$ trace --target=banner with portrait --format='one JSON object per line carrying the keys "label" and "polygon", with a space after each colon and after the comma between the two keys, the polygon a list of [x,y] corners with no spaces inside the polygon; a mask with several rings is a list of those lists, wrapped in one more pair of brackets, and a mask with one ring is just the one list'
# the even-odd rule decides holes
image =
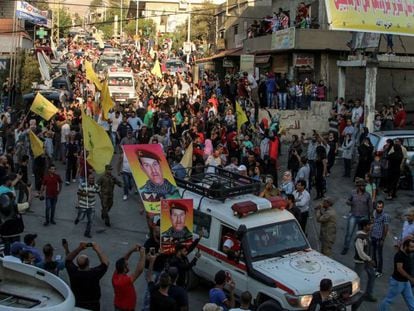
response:
{"label": "banner with portrait", "polygon": [[150,214],[160,214],[161,199],[169,199],[180,198],[180,195],[168,163],[163,152],[161,145],[157,144],[139,144],[135,145],[126,145],[122,146],[124,154],[127,159],[133,176],[145,208],[146,212]]}
{"label": "banner with portrait", "polygon": [[193,199],[169,199],[161,201],[161,218],[160,229],[161,235],[160,240],[162,252],[165,254],[173,254],[175,251],[175,246],[178,244],[182,244],[189,248],[193,241]]}

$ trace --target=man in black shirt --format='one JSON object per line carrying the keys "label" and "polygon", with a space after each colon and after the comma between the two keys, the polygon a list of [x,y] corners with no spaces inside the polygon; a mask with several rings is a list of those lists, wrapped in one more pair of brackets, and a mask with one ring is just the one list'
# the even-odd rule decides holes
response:
{"label": "man in black shirt", "polygon": [[[74,294],[77,307],[83,308],[95,311],[100,311],[100,303],[101,291],[99,282],[106,272],[109,264],[108,258],[107,257],[96,243],[91,243],[81,242],[77,248],[67,255],[65,264],[70,280],[71,288]],[[77,257],[77,267],[73,262],[74,258],[84,249],[91,246],[98,256],[101,264],[95,267],[89,267],[89,260],[88,256],[83,254]]]}
{"label": "man in black shirt", "polygon": [[176,311],[187,311],[188,309],[188,294],[186,290],[182,287],[177,285],[176,283],[178,278],[178,269],[175,267],[170,267],[168,271],[169,274],[171,279],[171,285],[168,291],[168,295],[175,300],[176,304]]}
{"label": "man in black shirt", "polygon": [[412,268],[410,267],[411,263],[409,253],[414,252],[414,240],[408,239],[403,242],[402,246],[399,251],[395,254],[394,259],[394,271],[390,279],[389,284],[389,288],[388,293],[386,297],[380,305],[379,310],[384,311],[390,310],[390,305],[400,293],[403,297],[407,305],[409,311],[414,311],[414,298],[410,283],[414,283],[414,278],[408,272]]}
{"label": "man in black shirt", "polygon": [[151,292],[150,307],[150,311],[169,311],[176,310],[176,303],[174,299],[170,297],[168,292],[171,284],[171,279],[168,272],[162,272],[159,277],[158,288],[157,288],[152,280],[152,274],[148,273],[148,280],[150,288],[152,288]]}

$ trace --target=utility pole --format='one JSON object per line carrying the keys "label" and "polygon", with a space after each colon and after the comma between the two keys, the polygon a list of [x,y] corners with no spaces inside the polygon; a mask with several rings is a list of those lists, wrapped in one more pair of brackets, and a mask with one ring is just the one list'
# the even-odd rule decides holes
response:
{"label": "utility pole", "polygon": [[139,24],[138,26],[139,20],[139,0],[136,0],[136,17],[135,38],[135,45],[137,49],[138,47],[138,30]]}
{"label": "utility pole", "polygon": [[188,54],[187,52],[186,61],[188,65],[190,61],[191,47],[191,40],[190,36],[191,32],[191,0],[188,0],[188,19],[187,36],[187,43],[190,47],[190,50]]}
{"label": "utility pole", "polygon": [[123,0],[121,0],[121,4],[120,17],[120,41],[122,41],[123,29]]}

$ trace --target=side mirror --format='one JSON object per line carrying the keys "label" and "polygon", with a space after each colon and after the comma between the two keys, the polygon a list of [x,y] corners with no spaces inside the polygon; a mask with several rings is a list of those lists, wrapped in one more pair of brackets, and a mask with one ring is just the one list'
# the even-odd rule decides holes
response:
{"label": "side mirror", "polygon": [[243,224],[241,225],[240,225],[236,232],[236,235],[237,239],[241,241],[246,233],[247,231],[247,229],[245,225]]}

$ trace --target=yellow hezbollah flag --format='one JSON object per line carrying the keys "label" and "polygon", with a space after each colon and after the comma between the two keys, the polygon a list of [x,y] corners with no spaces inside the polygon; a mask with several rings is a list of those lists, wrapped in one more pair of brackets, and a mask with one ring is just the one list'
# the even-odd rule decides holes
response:
{"label": "yellow hezbollah flag", "polygon": [[158,58],[157,58],[154,65],[153,70],[152,68],[151,73],[159,78],[162,78],[162,76],[160,64]]}
{"label": "yellow hezbollah flag", "polygon": [[109,137],[104,128],[98,125],[93,119],[88,116],[82,110],[82,125],[84,145],[85,149],[89,152],[87,159],[88,162],[94,169],[98,174],[105,172],[105,165],[110,164],[113,156],[114,150],[112,143]]}
{"label": "yellow hezbollah flag", "polygon": [[34,99],[34,100],[31,106],[30,110],[35,113],[42,117],[44,119],[48,121],[52,116],[58,112],[58,108],[56,107],[39,92],[38,92]]}
{"label": "yellow hezbollah flag", "polygon": [[29,131],[29,136],[31,148],[34,156],[36,158],[44,153],[44,145],[42,141],[30,130]]}
{"label": "yellow hezbollah flag", "polygon": [[248,119],[245,113],[240,105],[238,101],[236,101],[236,115],[237,129],[240,130],[240,129],[244,123],[245,123],[249,120]]}
{"label": "yellow hezbollah flag", "polygon": [[187,148],[180,162],[180,163],[184,168],[189,169],[187,168],[192,168],[192,164],[193,158],[192,160],[193,154],[193,143],[191,142],[189,146]]}
{"label": "yellow hezbollah flag", "polygon": [[375,1],[326,0],[325,1],[327,9],[328,21],[331,29],[338,30],[363,32],[380,33],[402,35],[414,35],[413,21],[414,5],[414,0],[407,0],[403,1],[399,0]]}
{"label": "yellow hezbollah flag", "polygon": [[108,118],[108,114],[110,110],[114,105],[114,104],[110,95],[108,83],[106,80],[103,84],[101,94],[101,103],[102,109],[103,119],[107,120]]}
{"label": "yellow hezbollah flag", "polygon": [[98,77],[94,71],[92,67],[92,65],[89,61],[85,60],[86,78],[92,82],[94,83],[98,90],[102,90],[102,85]]}

